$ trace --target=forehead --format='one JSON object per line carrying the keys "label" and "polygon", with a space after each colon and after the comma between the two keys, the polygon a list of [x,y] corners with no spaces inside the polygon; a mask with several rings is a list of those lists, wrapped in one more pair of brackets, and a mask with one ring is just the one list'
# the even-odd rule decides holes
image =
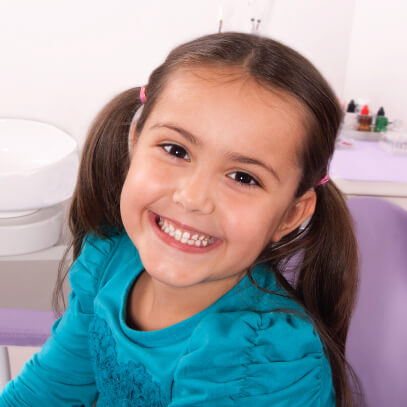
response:
{"label": "forehead", "polygon": [[233,142],[234,148],[249,153],[266,155],[271,153],[275,161],[278,155],[280,162],[283,157],[287,164],[298,166],[298,157],[305,134],[304,117],[304,110],[299,102],[293,96],[278,90],[257,83],[239,68],[198,68],[180,69],[172,74],[160,95],[148,121],[170,121],[184,127],[199,138],[211,135],[216,139],[218,144]]}

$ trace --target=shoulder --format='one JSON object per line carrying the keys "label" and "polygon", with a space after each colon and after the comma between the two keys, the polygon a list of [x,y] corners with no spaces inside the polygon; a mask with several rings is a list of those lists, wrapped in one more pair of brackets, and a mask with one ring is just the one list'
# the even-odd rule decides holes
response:
{"label": "shoulder", "polygon": [[269,361],[280,360],[295,360],[309,354],[319,355],[323,352],[322,343],[310,319],[298,312],[294,314],[282,311],[268,312],[244,311],[211,314],[203,319],[195,330],[190,342],[191,348],[202,346],[202,339],[207,338],[206,348],[213,345],[216,351],[223,345],[233,352],[252,348],[251,353],[252,357],[264,358]]}
{"label": "shoulder", "polygon": [[214,379],[217,385],[222,384],[223,389],[218,397],[236,401],[244,399],[247,403],[258,402],[262,405],[286,405],[287,400],[292,398],[292,406],[300,405],[304,406],[325,405],[332,405],[333,393],[329,363],[324,353],[321,341],[310,320],[301,315],[295,315],[285,312],[267,312],[241,311],[213,314],[204,318],[191,336],[187,353],[179,367],[179,377],[184,377],[187,382],[196,380],[207,383],[212,388]]}
{"label": "shoulder", "polygon": [[94,296],[98,289],[100,281],[114,254],[121,243],[127,236],[125,233],[115,234],[105,238],[100,237],[90,232],[83,240],[82,247],[79,257],[73,263],[69,272],[69,279],[72,289],[78,290],[85,295]]}

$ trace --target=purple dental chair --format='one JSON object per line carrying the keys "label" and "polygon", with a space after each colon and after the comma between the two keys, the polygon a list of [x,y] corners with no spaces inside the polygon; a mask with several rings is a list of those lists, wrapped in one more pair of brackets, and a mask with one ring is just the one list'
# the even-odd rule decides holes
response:
{"label": "purple dental chair", "polygon": [[42,346],[51,334],[51,327],[55,319],[52,311],[37,311],[24,309],[6,308],[0,308],[0,393],[4,386],[11,378],[8,350],[7,346],[23,346],[38,347]]}
{"label": "purple dental chair", "polygon": [[346,350],[347,359],[357,373],[363,387],[367,407],[391,406],[395,407],[407,406],[407,211],[389,202],[376,198],[360,198],[348,199],[347,203],[355,223],[355,229],[360,252],[360,279],[358,299],[350,326]]}

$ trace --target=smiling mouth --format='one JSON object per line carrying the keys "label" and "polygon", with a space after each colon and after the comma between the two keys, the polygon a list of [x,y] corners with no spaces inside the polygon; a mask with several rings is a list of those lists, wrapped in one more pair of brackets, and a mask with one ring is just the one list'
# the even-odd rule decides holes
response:
{"label": "smiling mouth", "polygon": [[217,239],[212,236],[208,235],[189,229],[184,228],[166,218],[156,215],[155,220],[158,227],[166,234],[175,240],[187,245],[194,247],[206,247],[210,246],[215,243]]}

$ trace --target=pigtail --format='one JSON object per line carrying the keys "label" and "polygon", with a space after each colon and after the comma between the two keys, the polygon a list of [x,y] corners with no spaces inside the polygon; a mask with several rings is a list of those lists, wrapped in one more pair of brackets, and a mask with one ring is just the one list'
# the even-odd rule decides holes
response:
{"label": "pigtail", "polygon": [[[120,199],[121,191],[130,163],[128,148],[128,134],[131,121],[136,111],[141,104],[139,97],[140,88],[133,88],[122,93],[117,96],[101,110],[91,125],[83,148],[78,176],[68,215],[68,226],[71,233],[71,239],[59,265],[57,279],[52,298],[52,303],[55,314],[59,316],[66,307],[63,291],[63,283],[68,273],[70,264],[67,268],[69,254],[72,248],[73,261],[79,256],[85,234],[92,232],[102,238],[108,238],[113,231],[120,232],[123,228],[120,213]],[[60,298],[64,304],[62,310],[59,302]]]}
{"label": "pigtail", "polygon": [[358,283],[358,254],[357,243],[353,228],[353,222],[342,193],[332,180],[316,188],[317,200],[315,211],[307,226],[303,229],[299,229],[286,236],[277,243],[265,249],[256,263],[264,262],[271,267],[279,284],[284,287],[290,297],[302,306],[312,318],[315,327],[320,336],[330,361],[335,389],[342,389],[336,395],[336,405],[341,406],[362,405],[361,386],[359,381],[345,357],[346,338],[355,301]]}
{"label": "pigtail", "polygon": [[357,289],[358,254],[357,244],[353,228],[353,222],[345,201],[341,192],[331,180],[324,185],[316,188],[317,196],[317,202],[315,212],[310,223],[303,243],[308,246],[304,250],[303,259],[298,278],[296,288],[297,295],[311,314],[317,316],[324,324],[329,333],[340,346],[343,353],[345,348],[345,342],[356,295]]}
{"label": "pigtail", "polygon": [[71,231],[74,236],[78,233],[87,233],[91,231],[102,237],[107,237],[105,227],[112,227],[121,230],[123,227],[120,215],[120,194],[130,163],[128,149],[128,137],[129,127],[136,110],[142,104],[139,100],[139,87],[124,92],[115,97],[109,104],[105,106],[95,119],[90,128],[83,150],[77,185],[72,202],[70,218],[69,217]]}
{"label": "pigtail", "polygon": [[[352,406],[356,401],[361,404],[361,391],[360,384],[351,367],[347,364],[345,356],[346,339],[352,313],[354,307],[358,284],[358,249],[351,216],[343,196],[341,192],[331,180],[324,185],[316,188],[317,200],[315,212],[305,232],[303,243],[303,258],[295,288],[297,298],[302,302],[306,309],[313,317],[328,354],[332,369],[334,387],[344,389],[343,394],[337,394],[337,406]],[[352,387],[348,382],[350,378]],[[353,389],[354,395],[350,394]]]}

